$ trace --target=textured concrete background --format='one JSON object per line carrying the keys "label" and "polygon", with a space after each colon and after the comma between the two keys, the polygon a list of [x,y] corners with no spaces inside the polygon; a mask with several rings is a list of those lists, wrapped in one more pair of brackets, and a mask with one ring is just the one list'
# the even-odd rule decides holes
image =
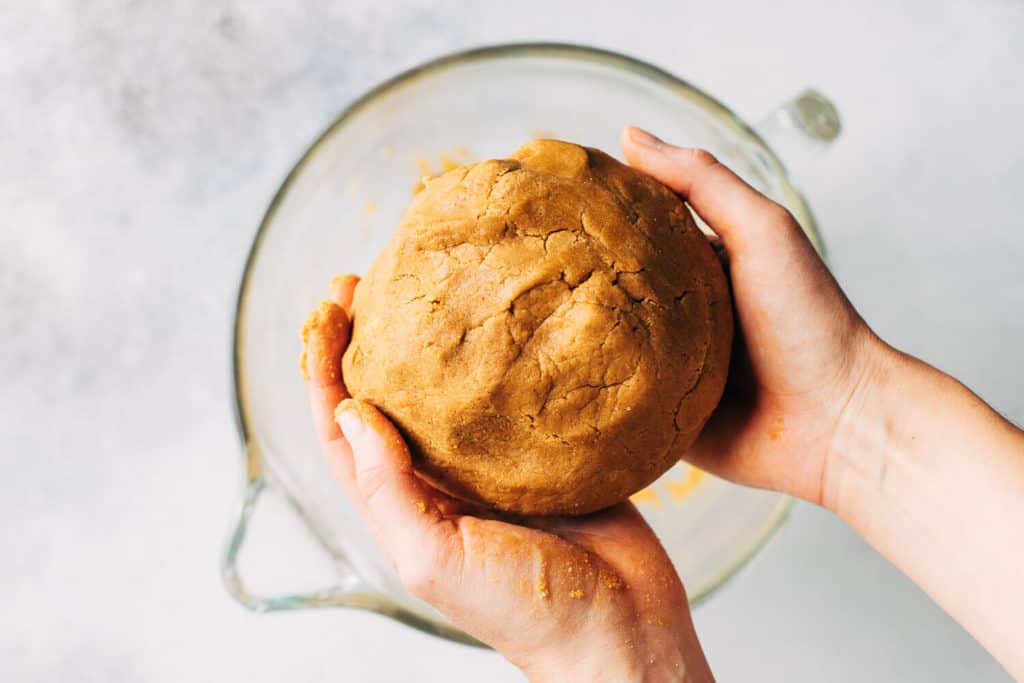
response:
{"label": "textured concrete background", "polygon": [[[227,354],[232,303],[247,244],[271,195],[304,147],[346,103],[379,80],[428,57],[463,47],[502,41],[543,39],[590,43],[640,56],[698,83],[753,121],[808,84],[834,97],[847,124],[842,139],[810,168],[793,170],[817,211],[838,275],[855,303],[884,337],[960,377],[1013,419],[1024,420],[1021,362],[1024,340],[1024,155],[1020,124],[1024,119],[1024,4],[1014,0],[824,3],[808,0],[777,2],[356,2],[7,0],[0,5],[0,478],[0,586],[4,591],[0,635],[0,678],[9,681],[481,681],[519,681],[519,675],[496,655],[443,642],[373,615],[347,610],[257,617],[229,600],[217,578],[217,554],[235,502],[239,465],[229,397]],[[711,663],[722,681],[1005,681],[1006,676],[969,637],[903,577],[826,513],[803,506],[753,564],[695,614]]]}

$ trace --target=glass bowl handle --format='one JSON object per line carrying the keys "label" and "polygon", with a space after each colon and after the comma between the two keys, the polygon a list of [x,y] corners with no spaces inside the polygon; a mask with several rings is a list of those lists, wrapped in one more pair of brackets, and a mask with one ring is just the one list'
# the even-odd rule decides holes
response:
{"label": "glass bowl handle", "polygon": [[234,599],[249,609],[258,612],[269,612],[328,607],[349,607],[375,612],[447,639],[478,647],[486,646],[452,626],[441,623],[377,590],[372,589],[346,561],[335,557],[334,562],[338,577],[333,584],[322,589],[298,593],[283,593],[269,596],[257,595],[248,589],[239,566],[239,559],[245,545],[253,513],[264,496],[276,496],[292,507],[296,507],[279,486],[271,485],[257,455],[249,451],[247,459],[248,476],[238,514],[223,550],[221,572],[225,586]]}
{"label": "glass bowl handle", "polygon": [[248,609],[259,612],[267,612],[318,607],[343,606],[379,609],[381,597],[367,588],[356,572],[339,561],[334,562],[339,577],[333,585],[321,589],[299,593],[287,593],[272,595],[258,595],[249,589],[239,565],[239,560],[246,543],[253,513],[264,496],[278,496],[290,507],[294,507],[289,498],[275,486],[270,485],[258,464],[252,462],[258,458],[249,453],[248,463],[249,470],[240,506],[222,553],[221,564],[221,575],[226,588],[232,597]]}
{"label": "glass bowl handle", "polygon": [[818,156],[841,134],[842,126],[837,109],[830,99],[814,89],[807,89],[766,115],[754,128],[774,152],[785,161],[785,166],[800,171],[811,170]]}

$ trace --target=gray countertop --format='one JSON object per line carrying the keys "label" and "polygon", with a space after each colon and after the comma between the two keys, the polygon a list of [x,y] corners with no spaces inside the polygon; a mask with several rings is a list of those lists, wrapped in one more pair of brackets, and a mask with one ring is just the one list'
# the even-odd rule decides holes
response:
{"label": "gray countertop", "polygon": [[[514,681],[520,675],[495,654],[446,643],[366,612],[341,611],[259,616],[237,607],[220,586],[216,560],[237,495],[240,461],[229,396],[228,352],[232,302],[246,249],[268,200],[297,156],[340,108],[375,82],[425,58],[467,46],[514,40],[560,40],[609,47],[654,62],[702,86],[753,121],[809,84],[834,98],[846,127],[833,148],[794,173],[813,205],[829,245],[835,272],[860,310],[883,337],[961,378],[1014,421],[1024,421],[1021,360],[1024,343],[1024,75],[1024,4],[1014,0],[829,3],[801,0],[781,2],[335,2],[115,1],[11,2],[0,11],[0,498],[0,584],[6,589],[0,628],[0,679],[11,681]],[[1005,681],[1007,675],[923,594],[829,514],[799,505],[790,521],[755,561],[695,614],[698,630],[721,681]]]}

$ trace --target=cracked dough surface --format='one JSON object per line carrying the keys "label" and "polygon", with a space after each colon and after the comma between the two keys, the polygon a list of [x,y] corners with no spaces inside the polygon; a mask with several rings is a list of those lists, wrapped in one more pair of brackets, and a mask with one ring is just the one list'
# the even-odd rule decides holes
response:
{"label": "cracked dough surface", "polygon": [[582,514],[619,503],[657,478],[691,445],[720,398],[726,378],[732,335],[732,310],[725,276],[712,248],[681,201],[667,188],[599,151],[553,140],[536,140],[520,148],[511,157],[453,169],[427,182],[407,211],[396,234],[354,291],[352,340],[342,362],[345,381],[352,396],[376,404],[407,436],[418,472],[437,487],[457,497],[520,514]]}

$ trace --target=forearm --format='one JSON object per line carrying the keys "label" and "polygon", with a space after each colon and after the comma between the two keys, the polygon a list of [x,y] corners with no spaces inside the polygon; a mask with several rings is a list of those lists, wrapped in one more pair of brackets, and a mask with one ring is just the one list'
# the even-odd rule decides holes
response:
{"label": "forearm", "polygon": [[957,381],[908,356],[887,349],[875,373],[856,394],[837,428],[836,446],[829,459],[827,505],[919,585],[1000,660],[1016,676],[1024,679],[1024,552],[1024,435]]}

